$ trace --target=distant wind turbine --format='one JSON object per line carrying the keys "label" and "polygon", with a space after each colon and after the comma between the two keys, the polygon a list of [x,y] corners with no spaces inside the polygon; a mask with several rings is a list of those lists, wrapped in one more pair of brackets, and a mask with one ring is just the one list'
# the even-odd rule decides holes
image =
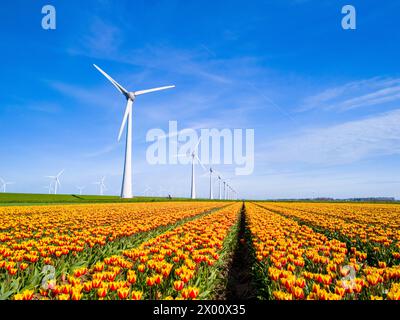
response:
{"label": "distant wind turbine", "polygon": [[76,186],[76,187],[79,191],[79,195],[82,195],[82,192],[85,188],[85,186]]}
{"label": "distant wind turbine", "polygon": [[178,154],[179,158],[181,156],[191,157],[192,174],[191,177],[191,197],[192,199],[196,199],[196,193],[195,174],[195,162],[196,158],[197,160],[204,170],[206,170],[206,169],[197,155],[197,149],[200,143],[201,139],[202,138],[200,138],[194,148],[189,152],[185,155],[181,154]]}
{"label": "distant wind turbine", "polygon": [[61,184],[59,179],[62,174],[63,174],[64,170],[65,169],[61,170],[56,176],[45,176],[48,178],[52,179],[52,182],[54,182],[54,194],[57,194],[57,190],[58,186],[62,185]]}
{"label": "distant wind turbine", "polygon": [[213,170],[210,166],[209,170],[210,172],[210,190],[209,197],[212,201],[213,197],[213,185],[212,180]]}
{"label": "distant wind turbine", "polygon": [[224,200],[226,200],[226,182],[225,181],[223,182],[224,186],[224,190],[223,188],[224,192],[223,190],[224,194]]}
{"label": "distant wind turbine", "polygon": [[220,175],[218,175],[219,185],[219,200],[222,200],[221,189],[221,180],[222,180]]}
{"label": "distant wind turbine", "polygon": [[107,190],[105,183],[104,185],[105,176],[104,176],[99,180],[101,181],[95,182],[94,183],[94,184],[99,185],[100,191],[100,195],[103,195],[104,194],[104,190]]}
{"label": "distant wind turbine", "polygon": [[16,184],[13,182],[7,182],[1,178],[0,177],[1,188],[2,188],[4,193],[6,193],[6,187],[7,185]]}
{"label": "distant wind turbine", "polygon": [[48,186],[44,186],[44,188],[48,190],[48,194],[52,193],[51,192],[52,186],[51,182]]}
{"label": "distant wind turbine", "polygon": [[121,198],[133,198],[132,187],[132,106],[135,100],[136,96],[148,93],[167,89],[175,87],[174,85],[170,86],[166,86],[144,90],[136,91],[129,92],[106,73],[100,68],[96,65],[93,66],[108,79],[116,88],[119,92],[125,96],[127,103],[124,115],[120,129],[118,137],[118,141],[120,141],[122,133],[127,123],[126,137],[126,141],[125,156],[123,178],[121,192]]}
{"label": "distant wind turbine", "polygon": [[143,192],[143,196],[146,196],[151,189],[149,186],[146,186],[145,190]]}

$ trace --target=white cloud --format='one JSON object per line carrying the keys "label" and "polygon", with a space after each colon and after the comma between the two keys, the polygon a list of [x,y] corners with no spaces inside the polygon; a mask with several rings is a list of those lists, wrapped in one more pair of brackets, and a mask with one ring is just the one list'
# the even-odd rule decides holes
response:
{"label": "white cloud", "polygon": [[314,109],[333,110],[344,111],[356,108],[364,107],[381,104],[393,101],[400,100],[400,78],[382,78],[376,77],[374,78],[351,82],[345,84],[340,86],[327,89],[317,94],[307,97],[299,111],[306,111]]}
{"label": "white cloud", "polygon": [[396,110],[360,120],[346,122],[341,124],[324,128],[309,130],[302,133],[275,141],[258,152],[260,156],[269,161],[276,162],[302,162],[312,164],[330,165],[351,163],[364,159],[388,155],[400,154],[400,108]]}

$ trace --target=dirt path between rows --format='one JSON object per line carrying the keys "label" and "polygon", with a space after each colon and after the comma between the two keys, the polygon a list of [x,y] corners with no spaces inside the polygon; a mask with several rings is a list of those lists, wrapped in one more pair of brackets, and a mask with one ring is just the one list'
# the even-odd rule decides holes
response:
{"label": "dirt path between rows", "polygon": [[243,204],[241,214],[237,244],[233,254],[228,273],[228,279],[226,291],[226,299],[233,300],[252,300],[257,298],[257,291],[254,285],[252,269],[254,258],[248,245],[250,238],[249,230],[247,228],[245,210],[245,205]]}

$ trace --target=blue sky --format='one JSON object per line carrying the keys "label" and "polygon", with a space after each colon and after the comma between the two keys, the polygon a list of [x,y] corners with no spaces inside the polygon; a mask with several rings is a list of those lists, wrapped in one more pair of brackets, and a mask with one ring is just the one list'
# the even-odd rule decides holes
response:
{"label": "blue sky", "polygon": [[[252,198],[394,196],[400,199],[400,72],[399,55],[400,3],[396,1],[314,1],[308,0],[254,1],[126,1],[97,0],[79,1],[18,1],[2,1],[0,8],[1,63],[0,142],[0,177],[17,183],[8,187],[13,192],[46,192],[46,175],[52,175],[65,168],[60,193],[77,193],[76,185],[86,185],[86,193],[94,194],[98,191],[92,183],[105,174],[109,194],[117,194],[121,184],[124,144],[116,142],[124,108],[124,98],[91,66],[95,62],[131,91],[175,83],[176,89],[139,97],[134,106],[133,143],[134,194],[140,194],[148,185],[157,194],[162,188],[176,195],[189,195],[190,167],[186,165],[150,165],[146,163],[146,132],[152,128],[167,129],[169,120],[178,120],[178,128],[251,128],[255,130],[255,170],[251,176],[234,176],[234,166],[218,166],[219,170],[244,197]],[[46,4],[53,4],[57,11],[57,30],[46,31],[41,28],[41,7]],[[341,29],[341,6],[351,3],[357,9],[357,30]],[[199,176],[198,187],[201,197],[208,194],[208,179]]]}

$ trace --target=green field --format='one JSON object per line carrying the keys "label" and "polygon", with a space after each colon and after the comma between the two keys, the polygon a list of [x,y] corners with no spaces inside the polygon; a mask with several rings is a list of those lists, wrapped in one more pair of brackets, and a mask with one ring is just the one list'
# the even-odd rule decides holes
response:
{"label": "green field", "polygon": [[185,198],[175,198],[169,199],[165,197],[135,197],[131,199],[122,199],[117,196],[108,196],[86,195],[79,195],[71,194],[73,195],[61,194],[56,195],[52,194],[34,194],[12,193],[0,193],[0,206],[5,205],[22,205],[39,204],[43,204],[86,203],[115,203],[138,202],[170,201],[175,201],[190,200]]}

